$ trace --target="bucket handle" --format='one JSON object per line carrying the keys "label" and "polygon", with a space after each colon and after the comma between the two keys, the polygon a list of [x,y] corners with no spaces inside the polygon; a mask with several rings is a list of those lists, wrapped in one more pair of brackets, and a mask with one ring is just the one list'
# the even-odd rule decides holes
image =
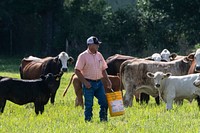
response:
{"label": "bucket handle", "polygon": [[113,92],[115,92],[111,87],[110,89],[112,92],[111,93],[115,94],[111,96],[113,100],[114,99],[115,101],[116,97],[116,94]]}

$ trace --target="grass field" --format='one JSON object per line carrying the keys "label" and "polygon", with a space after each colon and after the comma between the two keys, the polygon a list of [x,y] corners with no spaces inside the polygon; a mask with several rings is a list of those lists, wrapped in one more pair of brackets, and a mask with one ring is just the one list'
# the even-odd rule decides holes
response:
{"label": "grass field", "polygon": [[[199,109],[197,106],[197,102],[195,101],[191,104],[185,100],[183,106],[174,105],[174,109],[170,111],[166,111],[165,107],[165,103],[163,103],[159,106],[156,105],[154,100],[152,97],[148,105],[140,105],[134,101],[133,107],[127,108],[125,110],[125,114],[121,116],[113,117],[109,117],[109,121],[105,123],[100,123],[98,115],[99,109],[98,104],[96,100],[94,102],[93,115],[93,122],[89,123],[84,123],[84,112],[81,107],[74,107],[75,94],[72,86],[71,85],[65,97],[61,97],[64,91],[69,82],[73,68],[69,73],[65,73],[62,78],[60,88],[58,89],[54,106],[49,103],[45,106],[44,114],[36,116],[34,110],[33,104],[29,104],[21,106],[15,104],[7,101],[4,113],[0,115],[0,133],[184,133],[196,133],[200,132],[200,114]],[[20,60],[18,59],[0,59],[0,76],[7,76],[12,77],[19,78],[18,68]]]}

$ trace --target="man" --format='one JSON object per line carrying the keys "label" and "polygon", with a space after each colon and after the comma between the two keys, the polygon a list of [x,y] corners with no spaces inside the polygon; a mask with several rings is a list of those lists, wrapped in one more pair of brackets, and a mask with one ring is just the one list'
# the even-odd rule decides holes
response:
{"label": "man", "polygon": [[100,121],[107,121],[107,114],[108,106],[105,93],[104,87],[101,81],[101,78],[105,78],[107,82],[107,87],[109,88],[113,87],[111,82],[107,76],[106,67],[107,69],[107,64],[101,53],[99,52],[98,51],[99,45],[102,43],[94,36],[92,36],[87,39],[87,44],[88,46],[87,50],[86,50],[79,55],[75,66],[75,73],[83,84],[83,93],[85,101],[85,112],[84,110],[85,117],[85,121],[87,122],[91,121],[93,115],[92,111],[93,103],[94,96],[98,99],[98,103],[100,106],[100,111],[99,113]]}

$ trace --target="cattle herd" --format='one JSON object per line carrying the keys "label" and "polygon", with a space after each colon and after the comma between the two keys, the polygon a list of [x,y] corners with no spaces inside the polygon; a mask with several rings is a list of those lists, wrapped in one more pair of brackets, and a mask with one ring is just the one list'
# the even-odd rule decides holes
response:
{"label": "cattle herd", "polygon": [[72,63],[74,60],[73,58],[68,56],[69,55],[65,52],[61,52],[58,56],[54,57],[39,58],[37,57],[30,56],[27,58],[22,59],[19,69],[21,79],[17,79],[6,77],[0,77],[0,109],[1,113],[3,113],[5,105],[6,105],[6,100],[8,100],[19,105],[22,105],[28,103],[33,102],[35,107],[35,113],[37,114],[41,113],[42,114],[44,110],[44,106],[49,100],[51,97],[51,103],[53,104],[57,90],[59,87],[61,78],[64,71],[65,73],[68,69],[68,63]]}
{"label": "cattle herd", "polygon": [[[166,48],[160,53],[155,53],[151,56],[145,58],[141,58],[124,55],[116,54],[107,58],[106,61],[108,66],[107,71],[109,78],[112,83],[112,89],[115,91],[126,91],[123,96],[124,106],[130,108],[133,104],[134,95],[137,102],[143,103],[144,102],[148,103],[150,96],[154,97],[157,104],[159,105],[161,100],[166,103],[166,109],[169,110],[173,108],[173,102],[180,103],[182,104],[184,99],[185,99],[191,102],[196,98],[200,109],[200,74],[199,76],[200,68],[200,49],[197,49],[196,51],[185,56],[178,55],[174,53],[170,53]],[[68,64],[74,62],[73,58],[68,56],[67,52],[61,52],[58,56],[54,57],[41,58],[30,56],[26,58],[22,59],[19,69],[21,79],[17,79],[8,77],[0,77],[0,110],[2,114],[7,100],[8,100],[19,105],[21,105],[33,102],[34,104],[36,114],[42,114],[44,110],[44,106],[50,101],[53,105],[55,101],[55,96],[60,84],[61,79],[63,72],[67,72],[68,68]],[[82,86],[80,81],[76,75],[72,74],[70,81],[63,94],[65,96],[71,84],[73,84],[74,90],[76,97],[75,102],[75,106],[80,106],[84,108],[83,99]],[[110,93],[111,89],[106,88],[105,79],[102,79],[106,93]]]}

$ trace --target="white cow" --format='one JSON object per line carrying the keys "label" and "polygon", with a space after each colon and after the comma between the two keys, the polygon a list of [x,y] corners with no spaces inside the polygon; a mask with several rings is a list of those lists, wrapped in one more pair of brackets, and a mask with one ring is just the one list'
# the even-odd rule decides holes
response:
{"label": "white cow", "polygon": [[161,61],[161,55],[159,53],[155,53],[150,57],[155,61]]}
{"label": "white cow", "polygon": [[161,59],[166,61],[169,62],[170,60],[170,55],[171,55],[169,51],[170,50],[164,49],[163,50],[160,54],[161,55]]}
{"label": "white cow", "polygon": [[191,102],[192,102],[193,99],[200,95],[200,90],[199,88],[194,86],[193,83],[199,76],[199,74],[192,74],[181,76],[170,76],[173,74],[169,73],[164,73],[159,71],[155,73],[148,72],[147,75],[150,78],[154,79],[154,85],[158,90],[160,98],[168,105],[166,106],[167,110],[168,110],[172,109],[172,105],[174,100],[181,100],[186,99]]}
{"label": "white cow", "polygon": [[158,61],[167,62],[175,60],[175,59],[177,56],[177,54],[175,53],[170,53],[169,50],[165,49],[163,49],[161,53],[155,53],[151,55],[153,56],[147,57],[144,59],[149,60]]}

